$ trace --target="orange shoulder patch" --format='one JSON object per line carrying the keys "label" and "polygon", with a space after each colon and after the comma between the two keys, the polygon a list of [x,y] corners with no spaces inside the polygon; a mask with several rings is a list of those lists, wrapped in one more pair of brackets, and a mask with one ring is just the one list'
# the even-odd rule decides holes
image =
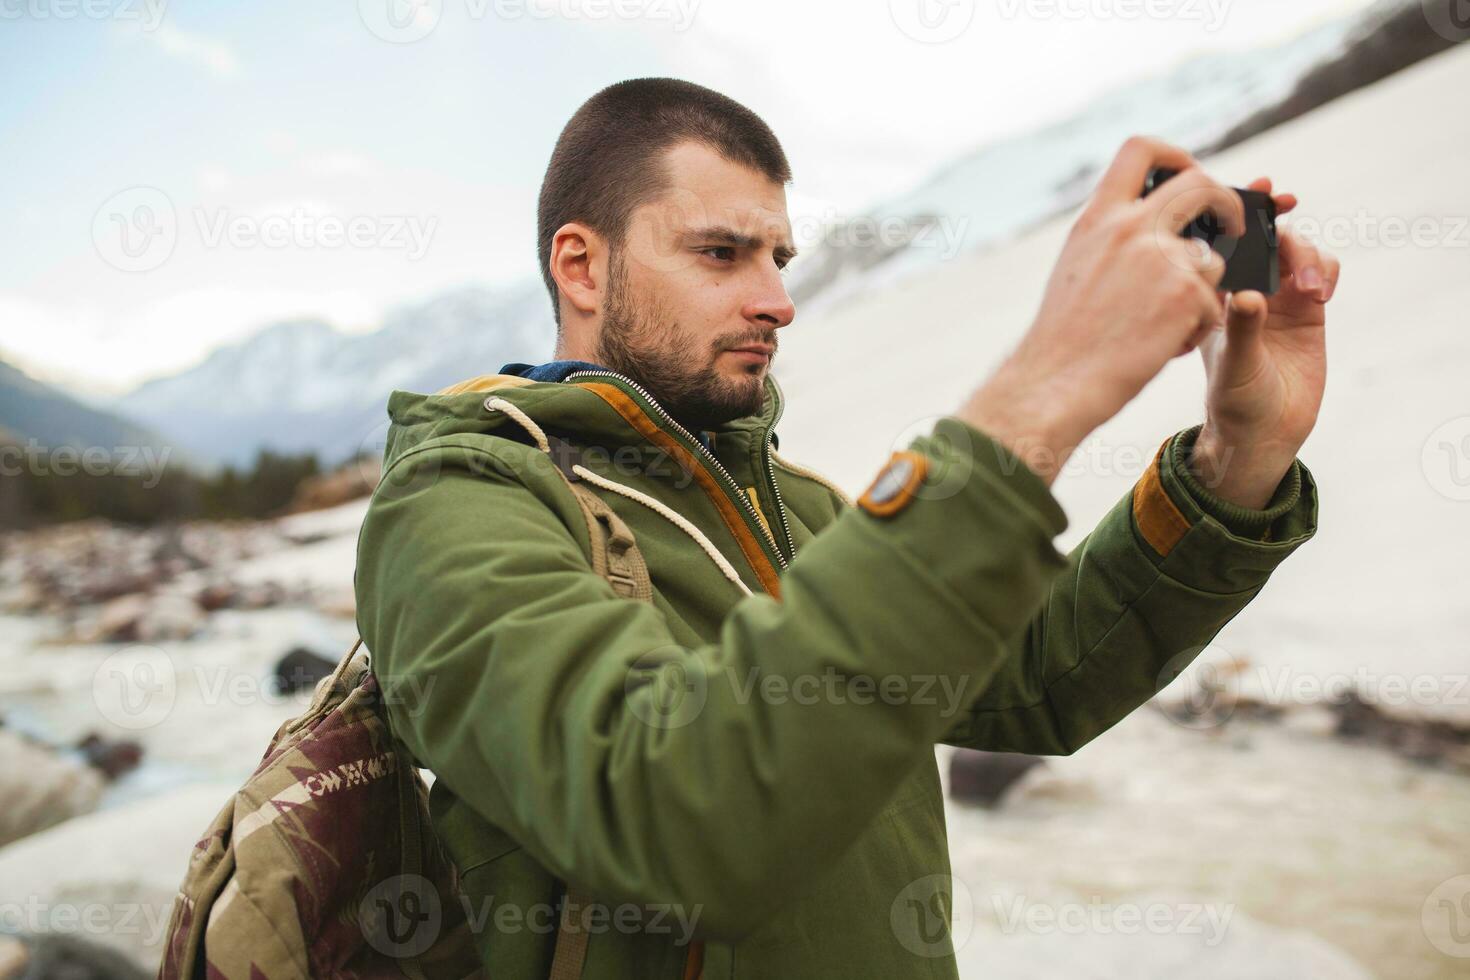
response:
{"label": "orange shoulder patch", "polygon": [[927,474],[929,459],[922,454],[910,451],[896,451],[857,501],[857,505],[873,515],[881,517],[891,516],[906,507],[915,497]]}

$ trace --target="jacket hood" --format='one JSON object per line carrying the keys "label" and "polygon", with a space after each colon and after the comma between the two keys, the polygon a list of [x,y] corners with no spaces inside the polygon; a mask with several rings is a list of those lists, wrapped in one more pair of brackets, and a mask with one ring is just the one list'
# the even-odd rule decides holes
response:
{"label": "jacket hood", "polygon": [[[502,412],[485,410],[484,401],[492,394],[513,403],[548,432],[575,442],[595,443],[613,450],[620,446],[649,443],[648,426],[662,423],[662,409],[623,375],[586,376],[563,382],[536,382],[510,374],[489,374],[471,378],[430,395],[395,389],[388,399],[389,426],[383,460],[385,472],[402,454],[428,440],[454,434],[500,435],[523,442],[524,430]],[[771,372],[766,373],[761,411],[708,430],[717,433],[739,433],[761,441],[771,431],[773,445],[780,445],[773,429],[784,408],[784,397]]]}

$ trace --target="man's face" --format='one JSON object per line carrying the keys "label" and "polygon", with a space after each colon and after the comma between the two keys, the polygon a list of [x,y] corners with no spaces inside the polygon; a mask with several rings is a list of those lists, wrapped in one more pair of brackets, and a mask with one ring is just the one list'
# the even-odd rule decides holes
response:
{"label": "man's face", "polygon": [[777,330],[793,320],[795,311],[779,272],[794,254],[783,187],[753,170],[731,162],[698,143],[682,143],[664,155],[671,181],[663,193],[634,211],[622,245],[612,251],[595,361],[637,379],[682,425],[705,430],[761,410],[765,376],[775,352]]}

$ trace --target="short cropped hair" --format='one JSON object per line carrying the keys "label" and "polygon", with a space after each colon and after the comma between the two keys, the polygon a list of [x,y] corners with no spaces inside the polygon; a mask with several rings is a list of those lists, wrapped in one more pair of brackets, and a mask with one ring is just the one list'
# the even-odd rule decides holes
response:
{"label": "short cropped hair", "polygon": [[687,140],[702,143],[732,162],[744,165],[783,185],[791,180],[790,167],[781,145],[768,125],[752,111],[721,93],[689,82],[670,78],[639,78],[616,83],[596,93],[579,108],[560,134],[543,178],[538,201],[538,258],[560,334],[559,291],[550,269],[552,241],[557,230],[569,221],[583,222],[608,240],[614,250],[622,244],[633,211],[668,187],[669,176],[659,159],[666,150]]}

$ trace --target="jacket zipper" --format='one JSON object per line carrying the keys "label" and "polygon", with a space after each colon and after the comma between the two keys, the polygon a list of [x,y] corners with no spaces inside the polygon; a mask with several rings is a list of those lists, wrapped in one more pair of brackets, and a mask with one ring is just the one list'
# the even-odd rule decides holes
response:
{"label": "jacket zipper", "polygon": [[[604,377],[617,380],[628,386],[645,401],[674,433],[680,436],[690,449],[709,464],[709,468],[722,480],[728,495],[740,507],[748,527],[768,544],[773,555],[783,570],[787,567],[787,559],[771,532],[759,519],[751,502],[719,459],[662,407],[645,388],[623,374],[604,370],[578,370],[567,375],[563,380],[569,382],[576,378],[591,377]],[[783,529],[789,543],[789,528],[777,489],[775,495]],[[774,482],[769,455],[770,433],[768,429],[765,446],[765,464],[773,486]]]}
{"label": "jacket zipper", "polygon": [[775,501],[788,556],[794,556],[794,547],[786,511],[775,477],[772,455],[772,434],[784,411],[784,397],[772,375],[772,384],[776,397],[776,409],[770,426],[766,432],[763,449],[763,461],[768,481]]}

